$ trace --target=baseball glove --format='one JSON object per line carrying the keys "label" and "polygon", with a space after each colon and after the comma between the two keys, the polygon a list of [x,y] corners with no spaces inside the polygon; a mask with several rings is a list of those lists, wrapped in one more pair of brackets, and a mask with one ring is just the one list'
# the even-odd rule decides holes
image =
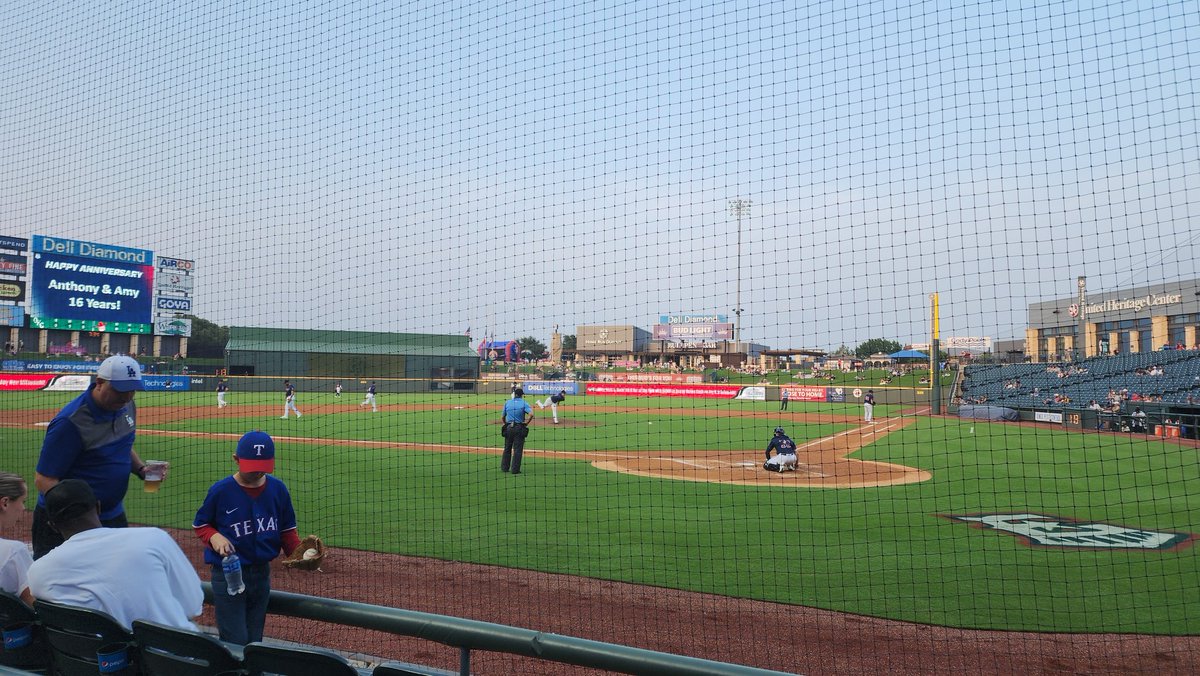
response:
{"label": "baseball glove", "polygon": [[[302,540],[299,546],[287,558],[283,559],[283,564],[286,568],[310,571],[318,571],[322,562],[326,555],[326,547],[318,536],[310,534]],[[305,553],[311,549],[316,551],[316,555],[305,558]]]}

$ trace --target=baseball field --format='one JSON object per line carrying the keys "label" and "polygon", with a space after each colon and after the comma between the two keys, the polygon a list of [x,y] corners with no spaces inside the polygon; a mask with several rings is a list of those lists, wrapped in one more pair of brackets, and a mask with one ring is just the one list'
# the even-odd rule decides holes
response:
{"label": "baseball field", "polygon": [[[1200,582],[1192,534],[1200,532],[1197,448],[1159,439],[933,417],[900,406],[878,406],[875,423],[865,426],[855,405],[794,403],[782,414],[775,403],[670,399],[571,398],[557,426],[540,414],[528,439],[524,474],[516,478],[497,471],[501,438],[496,421],[503,397],[476,395],[382,395],[379,414],[324,394],[299,402],[304,418],[280,420],[281,406],[274,395],[240,394],[219,411],[208,393],[144,393],[138,396],[140,457],[171,461],[170,477],[157,495],[131,490],[126,505],[131,521],[186,530],[209,484],[231,471],[235,438],[251,428],[264,429],[278,440],[278,475],[292,491],[303,532],[318,533],[343,556],[373,552],[527,570],[819,608],[934,625],[982,629],[1194,635],[1200,632]],[[953,518],[983,514],[1050,515],[1064,519],[1045,531],[1062,530],[1071,522],[1114,524],[1140,532],[1169,533],[1160,549],[1098,541],[1091,546],[1041,546],[1027,537]],[[31,478],[46,424],[70,393],[22,393],[1,398],[4,441],[0,465]],[[775,475],[761,470],[763,451],[775,425],[783,425],[800,447],[800,471]],[[328,574],[337,575],[337,553]]]}

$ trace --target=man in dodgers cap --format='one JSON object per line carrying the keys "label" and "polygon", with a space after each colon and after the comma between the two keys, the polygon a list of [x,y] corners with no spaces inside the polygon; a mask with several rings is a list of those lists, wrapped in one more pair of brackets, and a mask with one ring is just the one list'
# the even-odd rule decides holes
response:
{"label": "man in dodgers cap", "polygon": [[120,355],[107,358],[99,367],[94,383],[82,394],[64,407],[49,424],[36,468],[35,483],[39,496],[33,515],[32,539],[34,559],[39,558],[63,542],[62,536],[50,526],[45,505],[45,494],[63,479],[77,479],[87,483],[100,503],[100,521],[104,527],[117,528],[128,526],[123,504],[130,474],[145,479],[145,465],[133,448],[136,432],[136,408],[133,400],[136,392],[144,389],[140,365],[131,357]]}

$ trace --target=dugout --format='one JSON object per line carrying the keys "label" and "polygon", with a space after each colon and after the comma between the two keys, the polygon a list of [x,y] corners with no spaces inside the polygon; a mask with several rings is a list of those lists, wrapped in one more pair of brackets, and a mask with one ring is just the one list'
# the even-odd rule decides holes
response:
{"label": "dugout", "polygon": [[459,390],[472,391],[479,376],[479,357],[471,348],[469,336],[453,335],[236,327],[231,327],[226,350],[226,368],[229,376],[256,376],[264,381],[262,390],[277,390],[279,379],[361,380],[370,379],[388,380],[386,391],[407,392]]}

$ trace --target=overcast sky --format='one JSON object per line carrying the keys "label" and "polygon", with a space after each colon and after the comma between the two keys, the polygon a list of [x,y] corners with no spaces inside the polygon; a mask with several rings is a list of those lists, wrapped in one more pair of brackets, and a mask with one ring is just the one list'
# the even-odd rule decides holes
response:
{"label": "overcast sky", "polygon": [[[1028,304],[1073,294],[1077,275],[1096,293],[1196,277],[1200,183],[1196,95],[1200,69],[1200,2],[903,3],[593,2],[30,2],[0,3],[0,236],[44,234],[139,248],[197,261],[197,314],[220,324],[450,333],[548,339],[552,325],[633,324],[649,329],[663,313],[733,313],[740,277],[743,338],[777,347],[834,348],[875,337],[926,342],[929,292],[940,291],[944,334],[1023,338]],[[740,272],[737,222],[727,208],[735,197],[754,201],[741,223]]]}

